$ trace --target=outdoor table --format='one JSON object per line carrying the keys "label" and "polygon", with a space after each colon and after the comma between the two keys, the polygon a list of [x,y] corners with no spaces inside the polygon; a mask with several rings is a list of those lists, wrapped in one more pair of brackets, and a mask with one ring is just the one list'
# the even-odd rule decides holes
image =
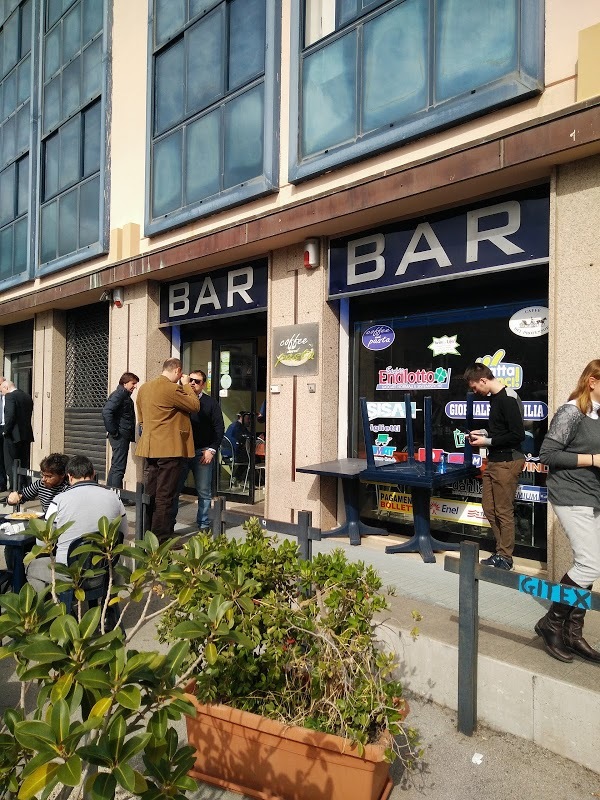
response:
{"label": "outdoor table", "polygon": [[342,525],[328,532],[321,533],[321,537],[333,537],[348,536],[351,545],[361,545],[361,535],[388,535],[388,531],[382,528],[367,525],[360,520],[358,501],[358,485],[359,477],[367,465],[366,460],[355,458],[345,458],[297,468],[297,472],[313,474],[323,477],[333,477],[341,479],[346,519]]}
{"label": "outdoor table", "polygon": [[[12,588],[14,592],[19,592],[25,582],[24,558],[35,543],[36,537],[28,533],[8,534],[0,531],[0,545],[3,545],[11,551],[13,567],[12,576]],[[5,515],[0,515],[0,522],[5,522]]]}
{"label": "outdoor table", "polygon": [[[432,400],[429,396],[424,398],[424,416],[425,462],[416,461],[414,457],[414,440],[412,422],[412,406],[410,393],[404,395],[407,449],[407,460],[403,462],[385,463],[377,466],[373,449],[373,441],[365,398],[360,398],[361,415],[368,467],[359,474],[360,481],[393,484],[410,488],[412,499],[414,534],[410,540],[404,543],[386,547],[385,553],[418,552],[425,563],[435,563],[434,550],[458,550],[461,545],[442,542],[432,537],[430,526],[430,505],[432,490],[476,474],[477,470],[472,464],[472,449],[469,442],[465,440],[464,459],[463,464],[445,463],[443,471],[432,460]],[[471,430],[472,424],[473,394],[468,393],[467,398],[467,424]]]}

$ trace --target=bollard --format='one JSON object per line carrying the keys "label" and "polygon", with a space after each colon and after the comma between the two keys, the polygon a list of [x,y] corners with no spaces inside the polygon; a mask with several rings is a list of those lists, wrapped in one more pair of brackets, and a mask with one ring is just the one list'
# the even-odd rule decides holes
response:
{"label": "bollard", "polygon": [[300,559],[311,562],[312,558],[312,541],[310,538],[310,528],[312,524],[312,512],[308,511],[298,511],[298,528],[297,537],[299,548]]}
{"label": "bollard", "polygon": [[213,505],[212,528],[212,536],[215,540],[226,531],[224,529],[223,515],[225,508],[225,498],[221,496],[214,499]]}
{"label": "bollard", "polygon": [[478,643],[478,580],[475,576],[475,570],[479,557],[479,545],[474,542],[462,542],[460,547],[459,582],[459,632],[458,655],[458,731],[470,737],[477,727],[477,665]]}

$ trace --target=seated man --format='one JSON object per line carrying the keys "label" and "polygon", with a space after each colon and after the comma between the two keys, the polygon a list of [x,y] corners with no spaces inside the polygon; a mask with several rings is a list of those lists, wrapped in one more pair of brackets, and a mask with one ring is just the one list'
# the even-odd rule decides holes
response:
{"label": "seated man", "polygon": [[35,481],[29,485],[22,488],[20,492],[12,491],[8,496],[7,500],[8,504],[15,505],[38,498],[41,504],[42,511],[46,514],[51,501],[59,494],[69,487],[69,483],[66,473],[66,468],[69,456],[59,453],[53,453],[43,458],[40,464],[41,479]]}
{"label": "seated man", "polygon": [[[56,562],[66,564],[69,546],[71,542],[84,535],[98,530],[98,522],[101,517],[106,517],[110,520],[121,517],[121,529],[125,537],[127,530],[127,520],[124,506],[116,493],[97,484],[93,464],[86,456],[76,455],[69,459],[66,469],[69,483],[69,488],[54,499],[49,505],[46,516],[56,513],[54,524],[58,528],[70,521],[74,522],[59,538],[56,551]],[[51,581],[50,558],[42,556],[33,560],[27,567],[27,580],[36,591],[42,591]]]}

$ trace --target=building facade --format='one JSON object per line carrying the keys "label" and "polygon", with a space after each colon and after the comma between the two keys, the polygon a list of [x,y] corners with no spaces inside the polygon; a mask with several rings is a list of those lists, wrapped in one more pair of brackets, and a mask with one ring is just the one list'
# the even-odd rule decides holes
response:
{"label": "building facade", "polygon": [[[250,466],[222,464],[214,489],[249,505],[264,500],[264,516],[291,521],[305,508],[325,530],[344,517],[336,481],[295,472],[306,464],[364,454],[358,399],[365,396],[377,453],[397,460],[406,447],[404,392],[412,391],[415,431],[421,430],[424,395],[433,396],[433,449],[460,460],[464,446],[465,388],[460,376],[469,361],[483,360],[525,400],[528,458],[517,498],[517,540],[522,555],[547,561],[551,575],[563,574],[567,545],[546,506],[545,477],[536,455],[550,415],[569,393],[584,363],[597,356],[600,175],[600,10],[594,0],[571,7],[559,0],[52,0],[0,1],[0,304],[4,373],[34,395],[34,463],[51,450],[91,453],[102,474],[107,455],[99,408],[125,369],[150,380],[170,355],[181,355],[186,368],[204,368],[229,423],[242,411],[266,410],[266,426],[250,416],[253,435],[266,430],[266,445],[248,449]],[[488,539],[476,480],[452,487],[435,500],[431,521],[438,537]],[[364,517],[395,529],[411,522],[406,495],[385,486],[361,486],[359,501]],[[130,459],[125,488],[133,488],[141,468]]]}

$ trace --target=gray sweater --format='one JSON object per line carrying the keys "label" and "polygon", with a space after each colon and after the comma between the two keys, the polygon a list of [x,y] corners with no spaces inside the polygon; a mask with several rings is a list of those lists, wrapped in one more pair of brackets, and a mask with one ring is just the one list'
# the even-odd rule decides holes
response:
{"label": "gray sweater", "polygon": [[600,419],[595,416],[587,416],[581,413],[575,404],[567,403],[559,408],[551,422],[548,432],[540,450],[540,461],[550,467],[547,482],[549,500],[553,505],[600,507],[600,469],[593,467],[577,467],[577,454],[600,453]]}

